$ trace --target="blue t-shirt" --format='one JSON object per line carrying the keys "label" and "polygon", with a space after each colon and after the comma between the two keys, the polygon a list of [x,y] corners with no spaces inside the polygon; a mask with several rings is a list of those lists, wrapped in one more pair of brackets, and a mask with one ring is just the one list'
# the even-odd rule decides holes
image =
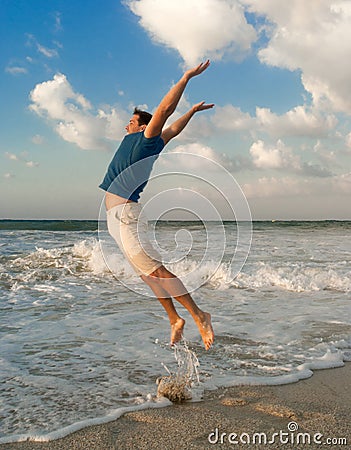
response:
{"label": "blue t-shirt", "polygon": [[140,195],[147,183],[154,163],[160,153],[164,147],[164,142],[160,135],[150,138],[146,138],[143,132],[137,132],[125,136],[115,154],[109,166],[103,182],[98,186],[104,190],[115,194],[135,202],[139,200]]}

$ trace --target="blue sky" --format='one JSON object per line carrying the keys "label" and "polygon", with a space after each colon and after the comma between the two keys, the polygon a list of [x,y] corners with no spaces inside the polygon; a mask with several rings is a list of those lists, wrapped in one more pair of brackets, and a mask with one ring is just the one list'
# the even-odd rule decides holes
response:
{"label": "blue sky", "polygon": [[[194,103],[203,100],[217,104],[215,109],[197,115],[184,134],[172,142],[164,153],[181,151],[177,171],[189,166],[189,153],[212,159],[230,172],[240,185],[248,201],[254,219],[351,219],[351,135],[350,131],[351,99],[351,5],[351,1],[309,2],[294,0],[283,5],[279,0],[136,0],[35,1],[3,0],[0,7],[1,66],[0,73],[2,90],[0,108],[1,125],[0,156],[1,218],[51,218],[96,219],[104,193],[97,188],[124,133],[124,127],[135,104],[153,111],[163,95],[181,75],[183,70],[209,57],[212,65],[201,77],[191,82],[175,116],[184,112]],[[153,192],[150,185],[143,194],[146,201]],[[204,178],[211,168],[204,166]]]}

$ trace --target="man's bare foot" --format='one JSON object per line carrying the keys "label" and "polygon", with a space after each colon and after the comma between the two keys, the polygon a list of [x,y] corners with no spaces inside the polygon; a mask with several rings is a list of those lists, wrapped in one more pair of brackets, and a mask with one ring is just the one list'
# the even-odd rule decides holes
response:
{"label": "man's bare foot", "polygon": [[211,316],[208,312],[203,312],[199,317],[197,323],[205,348],[207,351],[211,347],[214,341],[214,334],[211,322]]}
{"label": "man's bare foot", "polygon": [[173,345],[180,341],[182,337],[183,333],[184,326],[185,324],[185,320],[181,318],[180,318],[173,324],[171,324],[171,345]]}

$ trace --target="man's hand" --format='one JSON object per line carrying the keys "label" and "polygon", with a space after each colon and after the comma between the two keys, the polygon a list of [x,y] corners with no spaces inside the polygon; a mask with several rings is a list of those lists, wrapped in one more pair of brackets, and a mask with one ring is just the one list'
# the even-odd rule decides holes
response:
{"label": "man's hand", "polygon": [[205,104],[204,100],[203,102],[198,103],[192,106],[192,110],[195,112],[197,112],[210,109],[214,107],[214,104]]}
{"label": "man's hand", "polygon": [[208,60],[204,63],[202,63],[198,65],[198,66],[192,69],[187,70],[184,74],[184,78],[185,77],[187,81],[196,76],[201,74],[203,72],[209,67],[210,63],[210,61]]}

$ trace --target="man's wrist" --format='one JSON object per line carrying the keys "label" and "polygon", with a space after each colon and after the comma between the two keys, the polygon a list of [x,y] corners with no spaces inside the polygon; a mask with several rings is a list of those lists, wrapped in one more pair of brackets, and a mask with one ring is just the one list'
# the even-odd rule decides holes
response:
{"label": "man's wrist", "polygon": [[186,85],[192,77],[191,77],[185,73],[184,73],[180,81],[183,81]]}

